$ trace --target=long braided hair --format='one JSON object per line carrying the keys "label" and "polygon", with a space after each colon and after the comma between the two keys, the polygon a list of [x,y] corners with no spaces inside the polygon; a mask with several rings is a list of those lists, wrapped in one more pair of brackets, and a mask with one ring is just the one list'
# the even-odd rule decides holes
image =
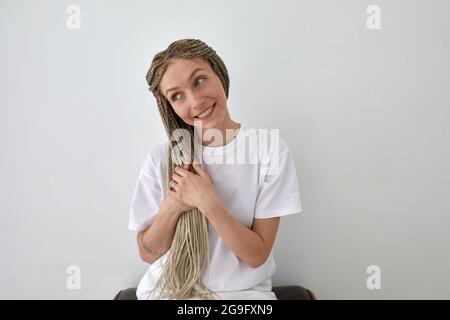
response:
{"label": "long braided hair", "polygon": [[[166,176],[166,186],[170,180],[176,166],[181,166],[185,163],[199,162],[194,151],[194,127],[184,122],[174,111],[169,102],[161,92],[159,86],[161,79],[165,72],[171,59],[181,58],[188,59],[200,57],[209,63],[211,67],[221,80],[227,98],[228,98],[229,82],[228,72],[223,61],[213,49],[199,39],[180,39],[170,44],[167,49],[156,54],[147,73],[146,78],[150,90],[156,99],[160,115],[169,141]],[[169,255],[155,286],[161,293],[161,297],[166,297],[170,299],[187,299],[192,298],[209,299],[208,296],[215,294],[203,282],[201,276],[206,263],[209,267],[209,247],[208,224],[207,218],[196,208],[181,214],[176,226],[174,237],[171,246]],[[183,131],[192,139],[184,139]]]}

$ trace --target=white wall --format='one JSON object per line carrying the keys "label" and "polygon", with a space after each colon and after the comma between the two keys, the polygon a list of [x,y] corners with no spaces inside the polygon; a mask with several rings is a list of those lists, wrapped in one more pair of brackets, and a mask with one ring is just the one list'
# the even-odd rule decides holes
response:
{"label": "white wall", "polygon": [[[111,299],[118,290],[136,285],[146,266],[139,259],[133,233],[127,229],[129,207],[139,170],[146,154],[153,145],[166,139],[154,98],[146,87],[145,76],[153,56],[179,38],[199,38],[215,49],[227,65],[231,80],[229,107],[232,118],[257,128],[277,128],[291,148],[296,161],[304,212],[282,219],[275,247],[277,266],[274,285],[300,284],[313,290],[322,299],[450,298],[449,280],[450,258],[448,253],[450,216],[449,189],[449,79],[450,5],[448,1],[311,1],[78,1],[25,1],[1,0],[0,5],[0,143],[1,147],[0,170],[0,298]],[[366,27],[367,7],[372,4],[381,7],[381,30],[370,30]],[[73,3],[81,8],[81,30],[68,30],[66,8]],[[81,269],[81,290],[68,290],[66,267],[77,264]],[[381,290],[368,290],[366,268],[374,264],[381,268]]]}

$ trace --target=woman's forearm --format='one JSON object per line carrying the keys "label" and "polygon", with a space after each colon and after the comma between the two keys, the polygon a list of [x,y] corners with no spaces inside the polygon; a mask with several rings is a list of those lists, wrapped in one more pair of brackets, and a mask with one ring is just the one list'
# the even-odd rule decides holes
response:
{"label": "woman's forearm", "polygon": [[153,222],[149,228],[145,230],[142,236],[142,245],[148,254],[145,260],[151,264],[155,261],[170,248],[174,235],[177,222],[180,214],[173,212],[166,208],[161,207]]}
{"label": "woman's forearm", "polygon": [[250,266],[254,268],[258,267],[266,261],[264,242],[260,235],[239,222],[224,206],[220,201],[219,201],[208,204],[199,210],[204,214],[228,247],[242,260]]}

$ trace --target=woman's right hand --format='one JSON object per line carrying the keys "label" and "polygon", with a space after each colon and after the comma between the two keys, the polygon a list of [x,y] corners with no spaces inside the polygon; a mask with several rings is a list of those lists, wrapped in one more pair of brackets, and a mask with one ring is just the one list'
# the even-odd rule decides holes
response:
{"label": "woman's right hand", "polygon": [[[173,212],[178,215],[181,215],[183,212],[192,210],[195,207],[192,207],[170,196],[166,196],[161,202],[160,207],[171,212]],[[187,170],[191,169],[190,168],[190,164],[184,164],[183,168]],[[168,194],[167,191],[166,194]]]}

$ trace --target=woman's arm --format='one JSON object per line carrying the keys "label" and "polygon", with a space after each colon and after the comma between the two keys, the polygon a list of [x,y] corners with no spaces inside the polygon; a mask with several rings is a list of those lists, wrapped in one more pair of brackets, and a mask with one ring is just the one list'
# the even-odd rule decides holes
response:
{"label": "woman's arm", "polygon": [[186,204],[198,208],[208,219],[228,247],[242,260],[250,266],[255,268],[260,266],[267,260],[273,245],[276,235],[280,218],[279,217],[264,219],[254,219],[252,229],[249,229],[234,218],[224,205],[214,188],[213,183],[209,175],[200,164],[194,162],[194,173],[183,168],[177,167],[172,177],[177,183],[174,188],[174,191],[168,189],[168,195]]}
{"label": "woman's arm", "polygon": [[137,233],[137,240],[140,256],[142,260],[151,264],[166,252],[171,246],[173,239],[178,219],[183,212],[191,210],[192,208],[177,200],[170,197],[167,197],[161,202],[159,210],[152,223],[148,228]]}
{"label": "woman's arm", "polygon": [[176,225],[179,215],[167,210],[160,210],[156,216],[153,223],[148,228],[137,233],[137,242],[141,259],[146,262],[152,264],[170,248],[173,238]]}
{"label": "woman's arm", "polygon": [[[166,196],[160,204],[159,211],[155,217],[153,223],[146,229],[137,233],[137,240],[140,256],[142,260],[151,264],[166,252],[171,246],[175,232],[176,227],[178,220],[182,213],[193,209],[194,208],[178,200],[168,196]],[[187,170],[191,166],[186,164],[182,167]]]}
{"label": "woman's arm", "polygon": [[240,223],[223,205],[220,200],[206,205],[199,210],[204,214],[228,247],[242,260],[250,266],[254,268],[261,266],[267,259],[272,249],[278,228],[280,217],[269,218],[265,219],[254,219],[253,224],[251,229]]}

